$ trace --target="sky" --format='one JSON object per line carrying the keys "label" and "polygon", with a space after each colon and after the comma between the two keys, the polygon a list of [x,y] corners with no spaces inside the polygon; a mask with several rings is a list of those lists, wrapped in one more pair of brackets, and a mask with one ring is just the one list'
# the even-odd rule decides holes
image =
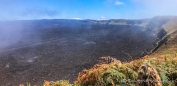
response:
{"label": "sky", "polygon": [[44,19],[93,19],[97,20],[118,19],[135,19],[150,18],[156,16],[169,16],[171,15],[176,16],[177,14],[177,0],[0,0],[0,20],[23,20]]}

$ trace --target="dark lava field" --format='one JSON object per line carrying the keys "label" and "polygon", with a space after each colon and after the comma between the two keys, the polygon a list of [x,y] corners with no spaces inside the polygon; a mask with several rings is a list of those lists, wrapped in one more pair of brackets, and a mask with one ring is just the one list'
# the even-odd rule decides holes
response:
{"label": "dark lava field", "polygon": [[1,21],[0,24],[0,86],[17,86],[21,83],[24,84],[29,81],[31,84],[42,85],[44,80],[49,80],[53,81],[66,79],[72,82],[76,79],[79,72],[85,68],[89,68],[96,64],[98,59],[103,56],[111,56],[118,59],[122,61],[129,61],[133,59],[139,58],[151,52],[151,50],[155,48],[156,44],[166,32],[161,27],[161,25],[166,22],[158,22],[158,20],[154,21],[153,19],[137,20],[104,20],[100,21],[94,20],[54,20],[32,20],[10,21]]}

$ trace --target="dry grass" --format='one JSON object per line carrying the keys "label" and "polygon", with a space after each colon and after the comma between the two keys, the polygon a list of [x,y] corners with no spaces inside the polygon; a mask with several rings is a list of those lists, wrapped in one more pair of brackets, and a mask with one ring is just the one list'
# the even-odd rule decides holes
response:
{"label": "dry grass", "polygon": [[161,79],[156,69],[151,66],[147,65],[142,65],[139,70],[138,73],[138,81],[140,82],[137,82],[137,86],[162,86]]}
{"label": "dry grass", "polygon": [[[65,80],[55,81],[57,82],[51,81],[45,81],[43,85],[44,86],[120,86],[124,85],[129,86],[176,86],[174,82],[173,81],[177,80],[177,57],[176,53],[174,54],[162,54],[164,55],[153,54],[149,56],[146,56],[140,59],[134,60],[130,62],[126,62],[122,63],[122,62],[111,57],[101,57],[98,64],[94,65],[93,67],[89,69],[85,69],[79,73],[77,81],[74,82],[74,84],[70,84],[69,81]],[[145,81],[144,83],[140,83],[141,80]],[[19,86],[23,86],[25,85],[21,85]]]}
{"label": "dry grass", "polygon": [[55,81],[57,82],[51,81],[44,81],[44,82],[43,86],[70,86],[72,85],[68,83],[70,82],[66,80],[62,80],[58,81]]}
{"label": "dry grass", "polygon": [[[44,81],[44,82],[43,86],[120,86],[124,85],[129,86],[176,86],[174,82],[173,81],[177,80],[177,55],[175,51],[174,54],[165,54],[161,55],[157,54],[151,54],[150,56],[146,56],[142,58],[128,62],[124,62],[124,63],[114,58],[110,57],[101,57],[98,64],[94,65],[93,67],[89,69],[85,69],[78,74],[78,78],[77,81],[74,82],[74,84],[70,84],[69,81],[65,80],[55,81],[57,82],[51,81]],[[140,83],[142,82],[138,82],[142,80],[146,82]],[[25,86],[21,84],[20,86]],[[30,86],[29,84],[26,86]]]}
{"label": "dry grass", "polygon": [[[169,54],[163,55],[151,54],[153,55],[143,57],[143,58],[135,60],[130,62],[122,63],[118,60],[115,60],[115,58],[107,57],[103,57],[100,59],[107,59],[107,61],[97,64],[93,67],[90,69],[85,69],[81,72],[80,72],[77,80],[75,83],[79,84],[82,86],[114,86],[121,85],[125,84],[129,86],[136,86],[137,84],[137,80],[139,79],[144,80],[159,81],[157,82],[153,82],[151,86],[162,86],[162,85],[166,86],[173,85],[174,83],[170,81],[172,81],[177,79],[177,58],[176,54]],[[145,79],[139,77],[143,77],[142,74],[145,74],[143,75],[150,78]],[[114,61],[109,63],[106,63],[110,61]],[[147,69],[142,70],[143,68],[144,67]],[[142,65],[146,65],[147,66],[142,66]],[[144,86],[149,86],[147,85],[146,85]]]}

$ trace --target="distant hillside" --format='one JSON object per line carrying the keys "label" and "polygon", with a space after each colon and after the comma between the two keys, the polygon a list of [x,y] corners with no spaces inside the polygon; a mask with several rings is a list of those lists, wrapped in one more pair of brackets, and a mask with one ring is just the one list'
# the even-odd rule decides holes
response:
{"label": "distant hillside", "polygon": [[166,51],[164,52],[168,51],[165,49],[169,49],[169,53],[171,48],[172,49],[171,47],[173,47],[173,50],[177,50],[176,46],[177,48],[177,17],[167,17],[166,19],[166,17],[163,19],[169,20],[161,26],[163,29],[164,30],[159,33],[163,34],[162,38],[158,41],[160,42],[157,42],[157,47],[154,48],[156,49],[152,50],[157,53],[163,52]]}

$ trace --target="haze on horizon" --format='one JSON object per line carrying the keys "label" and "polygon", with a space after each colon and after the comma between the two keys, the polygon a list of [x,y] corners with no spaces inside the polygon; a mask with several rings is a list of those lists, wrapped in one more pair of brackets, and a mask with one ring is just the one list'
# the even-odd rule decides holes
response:
{"label": "haze on horizon", "polygon": [[156,16],[172,15],[176,16],[177,14],[177,0],[0,0],[0,20],[23,20],[44,19],[94,19],[98,20],[109,19],[121,19],[119,18],[131,19],[150,18]]}

